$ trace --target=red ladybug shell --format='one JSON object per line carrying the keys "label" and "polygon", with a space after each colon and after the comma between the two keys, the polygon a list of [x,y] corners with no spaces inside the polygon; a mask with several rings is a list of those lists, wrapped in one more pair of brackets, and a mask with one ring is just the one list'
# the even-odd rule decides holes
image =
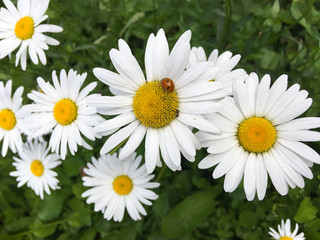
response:
{"label": "red ladybug shell", "polygon": [[173,92],[175,88],[174,81],[173,83],[172,79],[168,78],[164,78],[161,80],[161,84],[164,89],[165,90],[169,92]]}

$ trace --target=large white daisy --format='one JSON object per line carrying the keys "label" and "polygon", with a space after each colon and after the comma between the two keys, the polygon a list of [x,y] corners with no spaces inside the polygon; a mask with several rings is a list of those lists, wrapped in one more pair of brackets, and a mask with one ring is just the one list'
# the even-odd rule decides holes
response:
{"label": "large white daisy", "polygon": [[308,117],[294,119],[306,111],[313,101],[308,97],[308,92],[300,89],[299,85],[295,84],[287,90],[287,75],[280,76],[270,88],[270,76],[265,74],[260,83],[256,74],[250,74],[245,83],[239,80],[235,82],[233,92],[234,98],[228,97],[221,101],[223,108],[219,113],[208,116],[209,120],[217,124],[222,129],[222,135],[218,136],[206,133],[202,131],[196,134],[203,147],[207,147],[210,154],[199,163],[199,167],[203,169],[218,165],[213,172],[213,178],[218,178],[225,175],[224,188],[226,192],[234,191],[244,175],[244,189],[248,200],[252,200],[256,193],[260,200],[264,198],[267,186],[268,173],[274,186],[281,195],[286,195],[288,191],[288,185],[293,188],[297,186],[301,188],[305,186],[303,176],[310,179],[314,176],[309,168],[314,163],[320,163],[320,156],[313,149],[301,142],[320,141],[320,133],[308,130],[320,127],[320,118]]}
{"label": "large white daisy", "polygon": [[48,15],[44,15],[49,5],[49,0],[18,0],[16,8],[10,0],[2,0],[7,8],[1,8],[0,13],[0,40],[0,58],[3,58],[7,56],[20,46],[20,47],[16,55],[16,67],[20,60],[22,69],[26,70],[27,54],[28,49],[31,60],[34,64],[38,64],[38,57],[42,64],[46,65],[46,57],[44,51],[49,49],[48,45],[59,45],[58,41],[50,37],[42,34],[46,32],[60,32],[64,29],[58,26],[50,24],[39,24],[47,19]]}
{"label": "large white daisy", "polygon": [[76,71],[70,70],[67,75],[66,70],[61,70],[60,75],[60,83],[54,70],[52,76],[54,86],[39,77],[37,81],[41,91],[33,91],[27,96],[34,101],[34,104],[25,105],[25,109],[32,113],[26,120],[33,132],[31,137],[37,137],[52,131],[49,144],[52,150],[58,154],[64,159],[67,153],[67,144],[72,155],[77,151],[77,144],[90,149],[92,148],[85,142],[80,133],[91,140],[95,140],[99,136],[92,128],[104,119],[97,114],[96,108],[87,103],[88,99],[92,99],[99,101],[100,95],[96,94],[88,95],[95,87],[97,83],[93,82],[80,91],[80,89],[83,84],[87,74],[78,75]]}
{"label": "large white daisy", "polygon": [[160,152],[165,163],[174,171],[181,169],[181,160],[180,151],[188,161],[195,161],[196,149],[201,148],[198,141],[188,126],[194,127],[212,133],[219,133],[220,131],[214,124],[209,122],[201,116],[205,113],[216,112],[220,106],[214,100],[221,97],[219,91],[221,84],[209,81],[216,69],[204,73],[212,63],[200,63],[185,71],[189,57],[191,32],[187,31],[181,36],[170,53],[167,40],[164,32],[161,28],[155,37],[152,33],[147,42],[145,57],[146,79],[137,61],[131,52],[130,48],[123,40],[119,40],[119,50],[114,49],[110,50],[110,58],[119,74],[100,68],[95,68],[94,73],[97,78],[109,86],[111,91],[115,96],[104,97],[102,101],[92,103],[103,109],[105,114],[117,116],[98,125],[95,129],[100,133],[106,135],[112,134],[101,149],[101,154],[106,153],[128,138],[128,140],[120,152],[119,158],[123,159],[132,154],[145,137],[145,159],[147,172],[152,172],[156,165],[161,166],[160,157]]}
{"label": "large white daisy", "polygon": [[188,68],[189,68],[201,62],[209,62],[213,63],[212,67],[217,69],[212,77],[211,81],[216,81],[224,85],[223,86],[222,90],[224,90],[226,95],[232,95],[232,85],[235,79],[242,79],[248,76],[244,69],[232,69],[237,65],[241,58],[241,55],[239,54],[232,56],[232,53],[230,51],[226,51],[219,55],[219,51],[216,49],[213,50],[207,59],[204,49],[201,47],[192,47],[189,59]]}
{"label": "large white daisy", "polygon": [[51,170],[61,164],[60,157],[55,154],[48,154],[49,150],[46,142],[40,143],[36,142],[30,142],[25,144],[23,150],[18,153],[20,158],[14,157],[13,165],[16,167],[16,171],[10,172],[10,176],[17,177],[18,187],[20,187],[27,183],[27,186],[31,188],[36,194],[38,196],[42,199],[44,198],[44,192],[50,195],[50,189],[54,190],[59,189],[57,177],[57,173]]}
{"label": "large white daisy", "polygon": [[83,193],[81,197],[88,197],[87,204],[94,203],[94,211],[102,211],[105,217],[108,221],[112,218],[116,221],[122,221],[126,208],[132,220],[140,220],[141,218],[140,214],[145,215],[147,214],[141,203],[148,205],[153,205],[150,200],[154,200],[158,198],[157,194],[150,190],[159,186],[161,184],[154,182],[149,182],[154,176],[147,173],[145,165],[139,166],[142,159],[141,155],[136,158],[136,153],[133,153],[122,161],[120,161],[116,154],[110,155],[103,155],[97,160],[92,156],[92,164],[88,163],[87,168],[82,169],[87,176],[82,177],[84,186],[91,187],[91,188]]}
{"label": "large white daisy", "polygon": [[0,82],[0,141],[3,140],[2,149],[2,156],[5,156],[9,147],[15,153],[22,150],[23,141],[22,143],[21,133],[27,131],[24,125],[23,120],[25,116],[25,112],[21,109],[23,88],[22,86],[17,89],[11,98],[12,90],[12,82],[10,79],[4,86],[4,82]]}
{"label": "large white daisy", "polygon": [[288,218],[285,223],[283,222],[285,221],[281,220],[281,225],[278,225],[278,232],[272,228],[270,228],[269,234],[274,238],[272,239],[281,240],[305,240],[304,233],[301,233],[297,235],[298,231],[298,225],[297,223],[295,229],[292,233],[291,230],[291,226],[290,221]]}

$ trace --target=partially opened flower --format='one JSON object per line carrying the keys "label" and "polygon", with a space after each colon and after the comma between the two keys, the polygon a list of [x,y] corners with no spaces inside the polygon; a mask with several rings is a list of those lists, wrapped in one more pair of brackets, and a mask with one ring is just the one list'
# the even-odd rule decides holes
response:
{"label": "partially opened flower", "polygon": [[84,173],[87,175],[82,178],[84,182],[83,185],[91,188],[82,194],[82,197],[88,197],[87,204],[94,203],[94,211],[102,211],[102,212],[107,220],[114,219],[114,221],[122,221],[126,209],[133,220],[140,220],[141,218],[140,214],[145,215],[147,214],[141,203],[148,205],[153,205],[150,200],[154,200],[158,198],[157,194],[150,190],[159,186],[159,183],[149,181],[155,176],[153,175],[149,175],[145,168],[145,164],[139,167],[142,159],[141,155],[136,158],[136,153],[132,154],[122,161],[117,158],[116,154],[110,155],[102,155],[97,161],[93,156],[92,161],[93,164],[88,163],[88,167],[83,169]]}
{"label": "partially opened flower", "polygon": [[96,108],[87,103],[89,98],[98,99],[101,96],[96,94],[88,95],[96,86],[96,82],[91,83],[80,91],[80,89],[84,82],[87,74],[78,75],[76,71],[70,70],[67,75],[65,70],[60,71],[60,83],[54,70],[52,76],[54,86],[39,77],[37,81],[41,91],[33,91],[27,96],[35,102],[25,106],[25,109],[32,113],[26,120],[33,132],[30,137],[38,137],[44,134],[49,134],[52,130],[49,145],[54,152],[61,155],[62,159],[65,159],[67,152],[67,145],[72,155],[77,151],[77,145],[83,146],[89,149],[92,149],[84,140],[80,133],[91,140],[95,140],[99,135],[94,131],[93,127],[102,121],[102,117],[97,114]]}
{"label": "partially opened flower", "polygon": [[23,121],[25,114],[23,110],[21,109],[23,88],[21,85],[14,93],[12,98],[11,96],[12,92],[12,82],[10,79],[4,86],[4,82],[0,82],[0,141],[3,141],[2,146],[2,156],[6,156],[8,148],[9,148],[15,153],[22,150],[23,141],[22,143],[21,133],[26,131]]}
{"label": "partially opened flower", "polygon": [[269,234],[274,238],[272,239],[281,240],[305,240],[304,233],[301,233],[297,235],[298,231],[298,225],[297,223],[295,229],[292,233],[291,230],[291,226],[290,221],[288,218],[285,223],[283,222],[285,221],[281,220],[281,225],[278,225],[278,232],[272,228],[270,228]]}
{"label": "partially opened flower", "polygon": [[29,51],[30,58],[34,64],[38,64],[38,57],[42,64],[46,65],[46,57],[44,51],[49,49],[48,45],[59,45],[58,41],[50,37],[42,34],[46,32],[61,32],[62,28],[58,26],[50,24],[40,24],[49,17],[45,14],[49,4],[49,0],[18,0],[16,8],[10,0],[2,0],[7,8],[1,8],[0,13],[0,40],[0,58],[3,58],[9,55],[20,46],[20,47],[16,55],[16,67],[20,60],[22,69],[26,70],[27,55],[27,51]]}
{"label": "partially opened flower", "polygon": [[210,81],[215,81],[220,83],[223,85],[222,90],[224,90],[226,95],[232,95],[232,86],[233,82],[237,79],[243,79],[247,77],[247,74],[245,70],[240,68],[232,70],[237,65],[241,58],[240,54],[232,56],[232,53],[230,51],[226,51],[219,55],[217,49],[213,50],[207,59],[204,49],[201,47],[192,47],[189,59],[188,68],[189,68],[201,62],[209,62],[214,64],[210,67],[215,69]]}
{"label": "partially opened flower", "polygon": [[201,115],[205,113],[216,112],[221,106],[214,101],[221,96],[216,93],[223,85],[213,82],[208,82],[211,78],[210,74],[202,74],[211,65],[207,63],[200,63],[185,71],[189,57],[191,32],[187,31],[181,36],[170,53],[168,43],[164,32],[161,28],[155,37],[152,33],[147,42],[145,57],[146,79],[137,61],[131,52],[130,48],[123,40],[119,40],[119,50],[114,49],[110,50],[110,57],[119,74],[100,68],[95,68],[94,73],[97,78],[110,86],[111,92],[117,96],[104,97],[103,101],[92,103],[103,110],[104,114],[117,116],[98,125],[95,129],[100,133],[106,135],[112,134],[101,149],[101,154],[107,153],[127,138],[128,140],[120,152],[119,158],[123,159],[131,155],[145,138],[145,159],[147,172],[152,172],[156,165],[161,166],[160,153],[167,166],[174,171],[181,169],[181,152],[188,161],[195,161],[196,149],[201,148],[198,141],[188,126],[194,127],[212,133],[219,133],[220,131],[214,124],[207,121]]}
{"label": "partially opened flower", "polygon": [[16,167],[16,171],[10,172],[10,175],[17,178],[19,188],[25,184],[29,187],[42,199],[44,198],[44,192],[50,195],[50,189],[54,190],[59,189],[57,177],[57,173],[51,170],[61,164],[60,157],[55,154],[48,154],[49,150],[47,147],[47,143],[30,142],[25,144],[23,150],[18,153],[20,158],[14,157],[13,165]]}
{"label": "partially opened flower", "polygon": [[320,155],[301,141],[310,142],[320,140],[320,133],[309,129],[320,127],[320,118],[314,117],[307,117],[295,119],[309,108],[312,102],[306,90],[301,90],[299,85],[295,84],[287,90],[287,75],[280,76],[270,88],[270,76],[265,74],[260,83],[256,74],[252,74],[247,78],[245,83],[239,80],[235,82],[233,94],[235,99],[228,97],[221,101],[223,108],[219,113],[208,115],[208,119],[218,125],[223,133],[219,136],[200,131],[196,134],[203,147],[207,147],[210,154],[199,163],[199,167],[203,169],[217,165],[213,172],[213,178],[218,178],[225,175],[224,188],[226,192],[234,191],[243,177],[244,189],[248,200],[252,200],[256,194],[261,201],[265,195],[269,175],[274,186],[281,195],[286,195],[288,191],[288,185],[293,188],[297,186],[301,188],[305,185],[303,176],[310,179],[314,176],[309,168],[315,163],[320,163]]}

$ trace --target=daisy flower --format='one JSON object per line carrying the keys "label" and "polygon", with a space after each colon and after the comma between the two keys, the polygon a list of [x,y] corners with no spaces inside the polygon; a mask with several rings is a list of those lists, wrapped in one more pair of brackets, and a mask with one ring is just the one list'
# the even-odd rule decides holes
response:
{"label": "daisy flower", "polygon": [[147,173],[145,165],[139,166],[142,159],[141,155],[136,158],[136,153],[132,154],[122,161],[117,158],[117,154],[116,153],[112,155],[103,155],[97,160],[92,156],[92,164],[88,163],[87,168],[82,169],[87,176],[82,177],[84,186],[90,187],[90,189],[86,191],[81,196],[89,198],[85,201],[89,204],[94,202],[94,211],[101,211],[106,219],[110,221],[111,217],[115,221],[121,222],[126,208],[132,220],[140,220],[141,218],[140,214],[145,215],[147,214],[141,203],[148,205],[152,205],[151,200],[155,200],[159,196],[149,189],[158,187],[161,184],[154,182],[149,182],[154,176]]}
{"label": "daisy flower", "polygon": [[295,229],[292,233],[291,230],[291,226],[290,221],[288,218],[285,223],[283,222],[285,221],[281,220],[281,225],[278,225],[278,232],[276,231],[272,228],[270,228],[269,234],[274,238],[272,239],[281,240],[305,240],[304,233],[301,233],[297,235],[298,231],[298,225],[297,223]]}
{"label": "daisy flower", "polygon": [[2,148],[2,156],[4,157],[7,153],[8,147],[15,153],[22,150],[22,146],[23,144],[21,136],[21,132],[25,132],[26,130],[23,123],[23,119],[26,113],[21,109],[23,88],[22,86],[17,89],[11,98],[12,90],[12,82],[10,79],[4,86],[4,82],[0,82],[0,141],[4,140],[3,141]]}
{"label": "daisy flower", "polygon": [[286,195],[288,191],[288,185],[293,188],[297,186],[303,189],[304,185],[303,176],[310,179],[314,176],[309,168],[315,163],[320,163],[320,156],[312,149],[302,142],[320,141],[320,133],[308,130],[320,127],[320,118],[312,117],[307,117],[295,119],[309,108],[312,102],[306,90],[301,90],[299,85],[295,84],[287,90],[287,75],[280,76],[270,88],[270,75],[265,75],[259,84],[258,76],[253,73],[247,78],[245,83],[239,80],[235,82],[233,94],[235,99],[228,97],[221,101],[223,108],[219,113],[208,115],[208,119],[216,123],[222,129],[222,134],[218,136],[199,131],[197,135],[203,147],[207,147],[210,154],[199,163],[199,168],[203,169],[218,165],[213,172],[213,178],[218,178],[225,175],[224,188],[226,192],[233,192],[243,177],[244,190],[248,200],[253,200],[257,191],[258,200],[264,199],[269,175],[274,186],[281,195]]}
{"label": "daisy flower", "polygon": [[101,122],[102,118],[96,113],[96,108],[88,104],[87,101],[92,98],[98,101],[100,95],[96,94],[88,95],[96,86],[96,82],[91,83],[80,91],[86,77],[86,73],[79,75],[76,71],[70,70],[67,75],[65,70],[60,71],[60,83],[54,70],[52,76],[54,87],[50,83],[45,81],[39,76],[37,81],[41,91],[33,91],[27,96],[34,101],[34,104],[25,105],[25,109],[31,113],[26,119],[26,123],[30,124],[32,130],[33,128],[32,138],[46,134],[52,131],[49,143],[49,145],[54,152],[61,155],[62,159],[65,159],[67,152],[67,144],[72,155],[77,151],[77,144],[90,149],[92,148],[85,142],[80,133],[92,141],[99,137],[92,127]]}
{"label": "daisy flower", "polygon": [[204,119],[202,114],[217,111],[220,106],[213,100],[221,96],[216,93],[223,85],[210,81],[212,73],[202,74],[211,65],[207,63],[200,63],[185,71],[189,57],[191,32],[187,31],[181,36],[170,53],[167,40],[164,32],[161,28],[156,35],[151,34],[147,43],[145,56],[146,78],[129,47],[123,40],[119,39],[119,50],[114,49],[110,50],[110,58],[118,73],[96,67],[93,72],[98,79],[110,86],[110,91],[116,96],[105,96],[102,101],[91,103],[104,109],[104,113],[110,115],[119,115],[111,119],[103,122],[94,128],[103,135],[111,135],[101,149],[101,154],[107,153],[127,138],[128,140],[120,152],[119,158],[124,159],[133,153],[145,137],[145,155],[146,169],[150,173],[154,170],[156,165],[161,166],[160,157],[160,151],[164,161],[172,171],[181,169],[181,152],[188,161],[195,161],[196,149],[200,149],[200,144],[188,126],[194,127],[212,133],[219,133],[220,131],[215,125]]}
{"label": "daisy flower", "polygon": [[55,154],[48,154],[49,150],[47,147],[47,143],[30,142],[25,144],[24,145],[23,150],[18,153],[20,158],[14,157],[13,167],[14,166],[16,167],[16,171],[10,172],[10,176],[17,177],[18,187],[20,187],[27,183],[27,186],[31,188],[36,194],[38,196],[42,199],[44,198],[44,191],[50,195],[50,189],[54,190],[59,189],[57,177],[57,173],[51,170],[61,164],[59,156]]}
{"label": "daisy flower", "polygon": [[195,48],[197,47],[192,47],[189,59],[188,68],[189,68],[201,62],[209,62],[214,63],[212,67],[217,69],[215,72],[211,81],[215,81],[223,84],[223,89],[226,95],[232,95],[232,84],[235,79],[244,79],[247,75],[245,69],[238,69],[232,70],[238,63],[241,59],[241,55],[239,54],[232,56],[232,53],[229,51],[223,52],[220,56],[217,49],[213,50],[207,59],[204,49],[201,47]]}
{"label": "daisy flower", "polygon": [[9,55],[20,46],[20,47],[16,55],[15,65],[17,66],[20,59],[21,66],[24,71],[26,68],[27,56],[27,52],[29,49],[29,56],[34,64],[38,64],[38,57],[42,64],[46,65],[46,57],[44,51],[49,49],[48,45],[59,45],[58,41],[48,36],[44,35],[45,32],[60,32],[64,29],[58,26],[49,24],[40,24],[49,17],[45,14],[49,4],[49,0],[18,0],[16,8],[10,0],[2,0],[6,7],[7,8],[1,8],[0,13],[0,40],[0,58],[3,58]]}

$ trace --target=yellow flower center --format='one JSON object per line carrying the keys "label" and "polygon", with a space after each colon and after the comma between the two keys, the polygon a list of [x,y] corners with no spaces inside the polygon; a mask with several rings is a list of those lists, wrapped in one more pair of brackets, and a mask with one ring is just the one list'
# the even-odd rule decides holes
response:
{"label": "yellow flower center", "polygon": [[55,104],[53,111],[54,117],[58,123],[59,123],[62,125],[68,125],[70,124],[76,119],[77,115],[77,107],[75,103],[72,100],[68,99],[62,99]]}
{"label": "yellow flower center", "polygon": [[170,92],[165,90],[161,85],[159,81],[152,82],[146,83],[140,87],[137,91],[133,101],[133,110],[136,116],[145,127],[159,128],[163,127],[167,125],[175,118],[177,114],[178,104],[178,100],[177,95],[175,91]]}
{"label": "yellow flower center", "polygon": [[32,18],[28,16],[22,18],[16,23],[15,28],[15,33],[17,37],[23,40],[24,40],[28,39],[32,37],[34,33],[34,22]]}
{"label": "yellow flower center", "polygon": [[116,177],[113,182],[113,187],[114,191],[120,195],[126,195],[130,193],[133,187],[133,185],[132,181],[128,176],[124,175],[119,175],[121,176]]}
{"label": "yellow flower center", "polygon": [[15,115],[11,110],[7,109],[4,109],[0,111],[0,127],[5,130],[10,130],[14,128],[16,124],[16,119]]}
{"label": "yellow flower center", "polygon": [[249,152],[260,153],[268,151],[272,147],[275,142],[277,136],[275,128],[269,121],[264,118],[258,117],[252,117],[245,120],[239,125],[237,135],[240,144],[245,150]]}
{"label": "yellow flower center", "polygon": [[293,238],[285,236],[283,237],[282,237],[278,240],[293,240]]}
{"label": "yellow flower center", "polygon": [[31,171],[34,175],[39,177],[43,175],[44,169],[44,167],[41,161],[37,160],[34,160],[31,164],[30,169],[31,167]]}

